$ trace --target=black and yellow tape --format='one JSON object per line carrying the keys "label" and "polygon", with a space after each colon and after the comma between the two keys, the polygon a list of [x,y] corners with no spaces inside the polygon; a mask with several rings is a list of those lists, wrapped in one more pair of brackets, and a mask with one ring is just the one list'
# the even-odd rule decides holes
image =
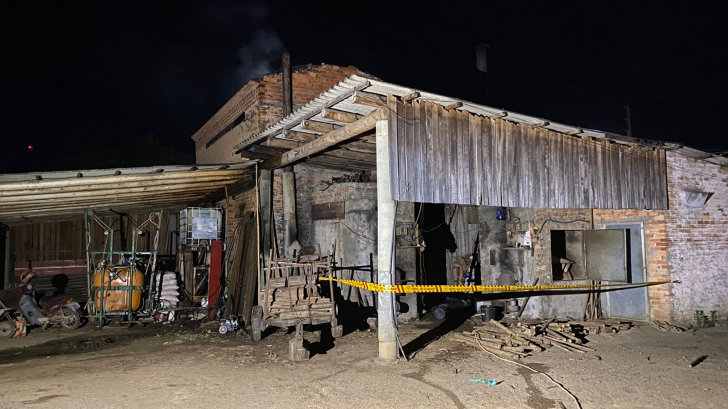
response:
{"label": "black and yellow tape", "polygon": [[641,287],[677,283],[681,282],[676,280],[664,281],[657,281],[633,283],[624,283],[602,284],[592,285],[588,284],[556,285],[516,286],[494,286],[474,285],[470,286],[456,285],[384,285],[361,281],[332,278],[333,277],[321,277],[320,280],[333,281],[370,291],[388,293],[441,293],[474,292],[514,292],[529,291],[552,290],[570,290],[585,289],[589,290],[604,289],[624,287]]}

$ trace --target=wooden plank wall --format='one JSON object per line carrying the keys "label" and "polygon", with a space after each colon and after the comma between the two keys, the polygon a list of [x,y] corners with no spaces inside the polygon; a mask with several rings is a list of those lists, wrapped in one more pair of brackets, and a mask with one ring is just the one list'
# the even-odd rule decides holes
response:
{"label": "wooden plank wall", "polygon": [[[14,262],[69,260],[78,260],[85,259],[85,242],[83,232],[84,220],[75,220],[11,226],[11,251]],[[91,239],[91,249],[98,252],[104,248],[105,236],[102,228],[96,223],[92,223]],[[159,245],[160,254],[169,249],[167,243],[169,239],[169,217],[178,217],[178,214],[169,215],[165,213]],[[114,248],[119,251],[121,244],[118,217],[107,216],[102,218],[105,223],[117,230],[114,235]],[[148,251],[153,238],[150,233],[142,237],[138,247],[138,251]],[[132,236],[132,226],[125,217],[125,235],[127,239],[127,249],[131,250]],[[147,219],[148,213],[131,215],[139,224]]]}
{"label": "wooden plank wall", "polygon": [[395,200],[415,202],[542,208],[667,209],[667,199],[665,150],[645,147],[619,145],[603,139],[579,138],[524,124],[515,124],[504,119],[491,119],[456,110],[447,111],[439,104],[416,101],[404,104],[390,95],[388,99],[392,194]]}

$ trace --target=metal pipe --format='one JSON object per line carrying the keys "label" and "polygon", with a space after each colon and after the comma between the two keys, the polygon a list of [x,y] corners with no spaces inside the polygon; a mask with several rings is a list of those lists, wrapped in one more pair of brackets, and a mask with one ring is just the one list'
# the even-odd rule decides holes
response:
{"label": "metal pipe", "polygon": [[11,263],[10,238],[11,240],[10,231],[9,227],[5,232],[5,237],[4,274],[4,278],[3,289],[8,290],[11,285],[12,270],[11,272]]}

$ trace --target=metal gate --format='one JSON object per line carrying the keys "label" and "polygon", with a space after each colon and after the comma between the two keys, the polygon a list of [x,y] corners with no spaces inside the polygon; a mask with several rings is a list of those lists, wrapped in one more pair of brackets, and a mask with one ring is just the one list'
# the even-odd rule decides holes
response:
{"label": "metal gate", "polygon": [[[611,291],[607,293],[607,309],[609,317],[646,321],[648,317],[647,287],[634,288],[622,289],[615,291]],[[642,282],[646,281],[643,232],[643,226],[640,224],[618,224],[605,226],[608,229],[623,229],[628,230],[627,243],[629,249],[628,256],[628,261],[627,282]]]}

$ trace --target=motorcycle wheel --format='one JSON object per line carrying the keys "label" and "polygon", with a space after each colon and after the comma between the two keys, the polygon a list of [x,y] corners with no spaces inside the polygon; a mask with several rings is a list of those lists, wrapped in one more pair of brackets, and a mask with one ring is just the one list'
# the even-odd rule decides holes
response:
{"label": "motorcycle wheel", "polygon": [[9,321],[5,320],[5,321],[0,322],[0,337],[5,338],[12,338],[16,332],[18,330],[17,329],[13,323]]}
{"label": "motorcycle wheel", "polygon": [[81,317],[78,311],[71,308],[65,307],[61,309],[61,312],[64,317],[64,321],[60,324],[62,328],[70,330],[74,330],[78,328],[81,324]]}

